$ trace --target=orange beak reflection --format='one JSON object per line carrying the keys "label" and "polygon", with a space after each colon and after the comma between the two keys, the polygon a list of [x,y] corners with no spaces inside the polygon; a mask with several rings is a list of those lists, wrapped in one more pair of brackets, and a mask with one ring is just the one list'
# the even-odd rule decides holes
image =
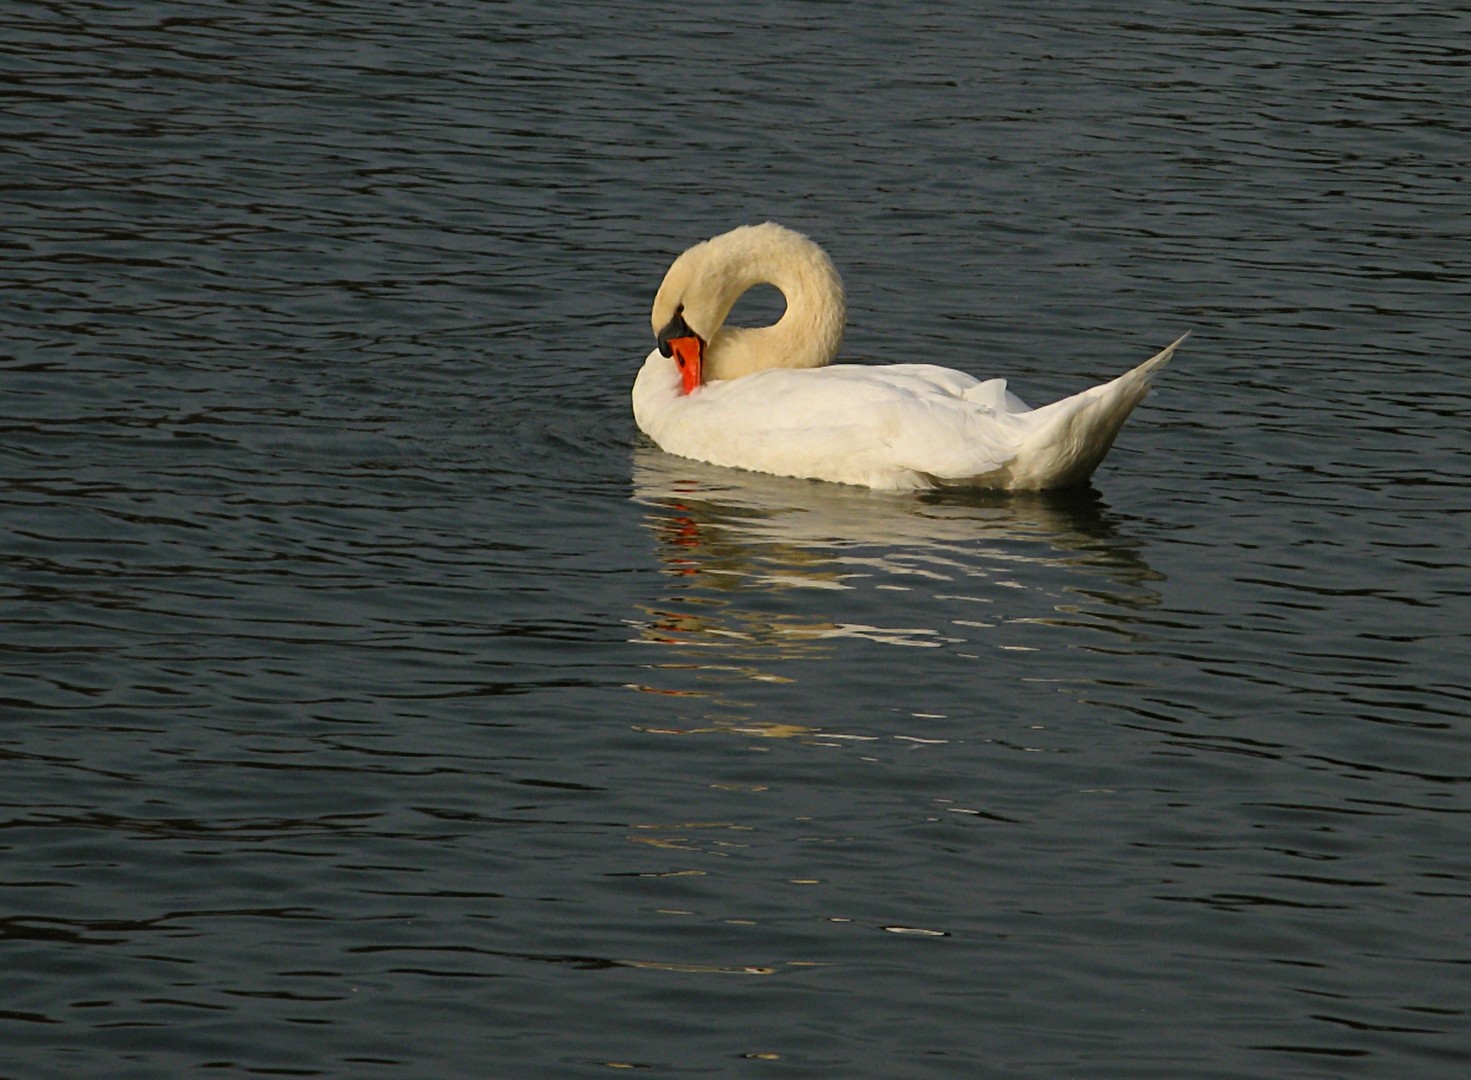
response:
{"label": "orange beak reflection", "polygon": [[670,339],[668,344],[681,373],[684,394],[690,394],[703,383],[702,370],[704,344],[698,336],[691,335]]}

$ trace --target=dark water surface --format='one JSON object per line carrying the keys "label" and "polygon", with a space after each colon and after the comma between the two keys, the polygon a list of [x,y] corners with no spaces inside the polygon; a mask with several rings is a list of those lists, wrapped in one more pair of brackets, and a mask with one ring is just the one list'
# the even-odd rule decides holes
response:
{"label": "dark water surface", "polygon": [[[1286,8],[1236,3],[912,5],[383,2],[52,2],[0,10],[0,1078],[314,1075],[398,1078],[676,1076],[1144,1078],[1463,1077],[1471,1067],[1471,574],[1471,191],[1471,18],[1462,6],[1361,1]],[[671,257],[697,238],[768,217],[809,232],[829,249],[850,286],[849,360],[948,362],[1043,401],[1122,371],[1188,328],[1195,333],[1087,492],[1048,498],[903,497],[722,471],[666,458],[636,436],[627,391],[650,342],[647,305]]]}

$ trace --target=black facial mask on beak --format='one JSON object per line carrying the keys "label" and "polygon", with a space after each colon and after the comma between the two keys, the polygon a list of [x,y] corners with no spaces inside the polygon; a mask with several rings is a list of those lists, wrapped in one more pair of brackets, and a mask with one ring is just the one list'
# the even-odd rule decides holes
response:
{"label": "black facial mask on beak", "polygon": [[657,334],[657,342],[660,353],[666,358],[672,356],[670,341],[683,337],[699,337],[685,322],[683,315],[683,304],[676,309],[674,316]]}

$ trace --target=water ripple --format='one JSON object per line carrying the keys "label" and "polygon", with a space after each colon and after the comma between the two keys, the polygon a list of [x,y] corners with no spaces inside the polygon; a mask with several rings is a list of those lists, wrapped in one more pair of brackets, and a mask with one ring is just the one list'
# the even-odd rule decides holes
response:
{"label": "water ripple", "polygon": [[[831,10],[758,2],[722,14],[627,4],[332,4],[15,4],[5,10],[0,467],[0,837],[7,1000],[0,1021],[0,1073],[144,1077],[212,1069],[310,1075],[599,1077],[615,1066],[718,1074],[754,1067],[872,1076],[1459,1075],[1464,1062],[1467,769],[1465,522],[1468,310],[1465,13],[1394,2],[1275,12],[1240,4],[1167,5],[1148,19],[1088,6]],[[848,359],[936,361],[1007,378],[1030,401],[1086,387],[1186,327],[1193,337],[1086,493],[1043,499],[889,496],[708,468],[664,457],[636,437],[627,401],[660,271],[690,241],[765,217],[811,232],[833,253],[849,287]]]}

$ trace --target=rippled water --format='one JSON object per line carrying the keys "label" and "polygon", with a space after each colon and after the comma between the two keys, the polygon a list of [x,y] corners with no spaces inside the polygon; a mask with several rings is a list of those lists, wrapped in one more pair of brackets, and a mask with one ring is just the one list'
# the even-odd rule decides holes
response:
{"label": "rippled water", "polygon": [[[6,5],[0,49],[0,515],[0,1076],[146,1077],[200,1073],[371,1077],[816,1076],[851,1077],[1460,1077],[1471,1064],[1471,731],[1467,656],[1471,282],[1466,175],[1469,15],[1415,4],[1153,4],[1140,15],[1105,5],[744,4],[719,13],[662,4],[109,3]],[[1188,328],[1195,332],[1087,492],[1042,498],[898,496],[723,471],[665,457],[636,436],[626,394],[650,341],[646,307],[669,259],[697,238],[765,217],[808,231],[832,252],[850,288],[849,359],[948,362],[1043,401],[1123,370]]]}

